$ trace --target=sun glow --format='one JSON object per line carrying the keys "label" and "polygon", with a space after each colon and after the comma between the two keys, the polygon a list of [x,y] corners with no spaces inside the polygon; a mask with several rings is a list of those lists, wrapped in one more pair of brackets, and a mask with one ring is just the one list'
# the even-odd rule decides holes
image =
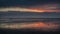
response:
{"label": "sun glow", "polygon": [[60,12],[60,10],[50,10],[38,9],[34,9],[30,8],[29,10],[29,8],[25,8],[15,7],[12,7],[8,8],[0,8],[0,12],[3,12],[14,11],[26,12]]}

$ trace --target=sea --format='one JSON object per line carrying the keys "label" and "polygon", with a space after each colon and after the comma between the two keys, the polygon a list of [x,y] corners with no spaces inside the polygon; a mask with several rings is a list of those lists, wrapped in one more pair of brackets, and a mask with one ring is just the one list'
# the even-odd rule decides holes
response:
{"label": "sea", "polygon": [[[54,26],[54,28],[51,30],[48,29],[48,31],[47,31],[47,28],[42,28],[42,30],[39,28],[36,29],[34,28],[33,30],[32,28],[26,28],[25,30],[23,27],[22,29],[8,29],[8,28],[2,28],[0,27],[0,33],[2,33],[2,34],[47,34],[48,33],[48,34],[52,34],[53,33],[55,34],[55,33],[59,33],[60,32],[60,13],[59,12],[42,12],[42,13],[38,13],[38,12],[20,12],[20,11],[8,11],[8,12],[0,12],[0,26],[1,26],[1,24],[5,24],[6,22],[7,24],[19,24],[20,23],[28,24],[27,27],[29,24],[35,24],[36,23],[36,24],[38,23],[38,24],[40,24],[39,26],[41,26],[41,24],[40,23],[42,23],[42,25],[45,25],[51,23],[51,26],[50,27],[52,27],[52,25],[57,24],[57,26],[56,27]],[[56,27],[58,28],[56,29]],[[32,27],[32,26],[31,27]],[[38,26],[37,27],[38,27]],[[43,27],[43,26],[42,26]],[[51,29],[51,28],[50,29]],[[53,29],[54,29],[54,30]]]}

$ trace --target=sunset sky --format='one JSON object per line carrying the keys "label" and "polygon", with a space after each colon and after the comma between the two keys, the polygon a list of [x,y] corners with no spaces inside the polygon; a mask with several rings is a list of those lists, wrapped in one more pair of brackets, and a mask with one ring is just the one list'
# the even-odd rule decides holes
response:
{"label": "sunset sky", "polygon": [[[9,8],[0,8],[0,12],[3,12],[14,11],[26,12],[60,12],[60,10],[56,8],[57,9],[53,8],[44,9],[42,8],[25,8],[15,7],[11,7]],[[47,8],[47,7],[46,6],[46,8]]]}
{"label": "sunset sky", "polygon": [[0,8],[1,6],[0,11],[18,11],[31,12],[60,12],[60,5],[59,1],[55,0],[49,0],[51,1],[47,0],[42,1],[44,0],[0,0]]}
{"label": "sunset sky", "polygon": [[[49,13],[47,14],[47,13],[44,13],[44,14],[33,14],[36,15],[36,16],[39,15],[40,17],[43,17],[44,16],[44,17],[51,17],[52,15],[53,17],[59,17],[60,14],[59,13],[60,12],[60,2],[56,0],[44,0],[44,1],[43,0],[0,0],[0,12],[8,12],[8,11],[19,11],[19,12],[58,12],[58,13]],[[29,15],[32,15],[30,13],[28,16],[33,17]],[[8,13],[5,14],[3,15],[7,15]],[[24,15],[22,14],[22,16]],[[25,13],[28,14],[28,13]],[[17,16],[17,15],[14,15]],[[2,14],[2,13],[1,13]],[[12,14],[12,13],[11,14]],[[14,13],[13,14],[14,14]],[[17,14],[17,13],[16,13]],[[20,15],[19,16],[20,16]]]}

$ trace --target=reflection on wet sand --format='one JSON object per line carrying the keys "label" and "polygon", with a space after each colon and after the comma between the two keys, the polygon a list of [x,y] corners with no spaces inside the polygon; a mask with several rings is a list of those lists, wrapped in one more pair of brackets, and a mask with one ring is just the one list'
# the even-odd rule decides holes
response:
{"label": "reflection on wet sand", "polygon": [[31,22],[33,23],[2,23],[0,24],[0,28],[11,29],[31,29],[40,30],[47,31],[51,30],[55,30],[59,29],[60,25],[60,24],[58,24],[51,22],[47,23],[41,22],[33,22],[35,23]]}

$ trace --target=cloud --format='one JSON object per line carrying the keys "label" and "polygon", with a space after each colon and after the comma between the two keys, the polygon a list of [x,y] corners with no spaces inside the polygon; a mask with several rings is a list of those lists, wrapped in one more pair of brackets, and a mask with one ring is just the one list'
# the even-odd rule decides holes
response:
{"label": "cloud", "polygon": [[60,10],[51,10],[53,9],[48,10],[37,8],[26,8],[14,7],[11,7],[7,8],[0,8],[0,12],[3,12],[14,11],[26,12],[60,12]]}

